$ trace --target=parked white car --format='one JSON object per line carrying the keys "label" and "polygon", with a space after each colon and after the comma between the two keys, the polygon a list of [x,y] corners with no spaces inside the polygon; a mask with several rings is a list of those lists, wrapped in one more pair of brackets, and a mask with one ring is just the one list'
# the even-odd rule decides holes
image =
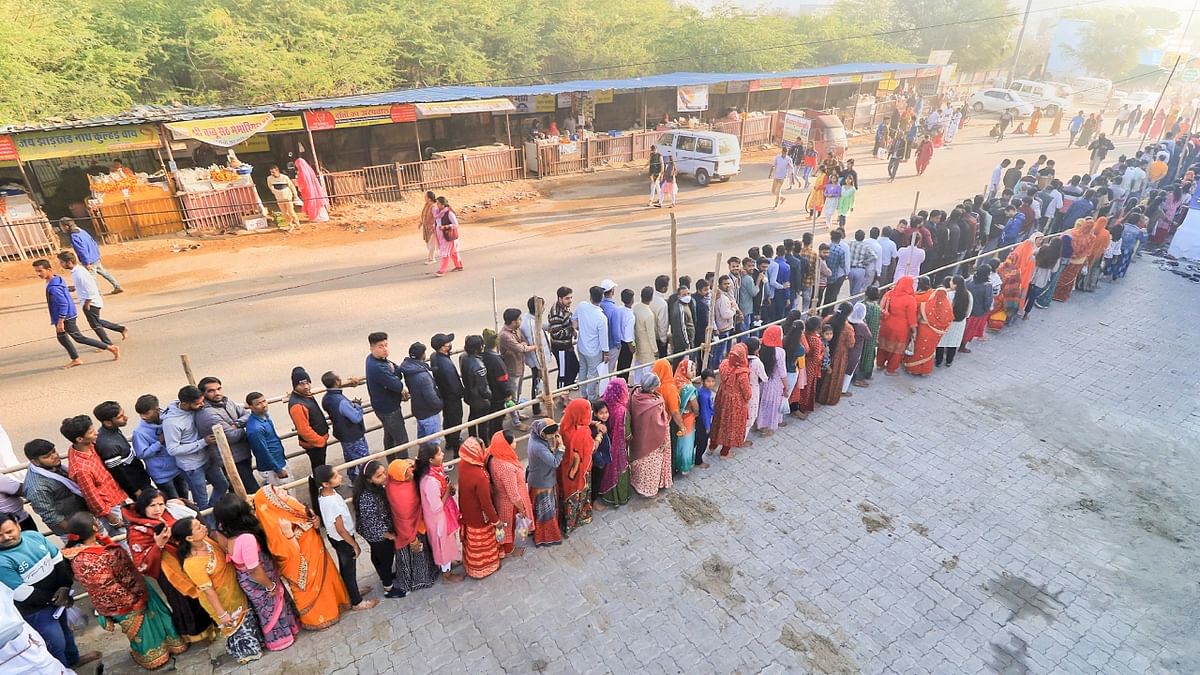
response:
{"label": "parked white car", "polygon": [[1072,80],[1072,85],[1075,92],[1075,99],[1080,102],[1103,104],[1109,101],[1111,96],[1113,102],[1119,103],[1118,92],[1114,92],[1112,82],[1108,79],[1092,77],[1077,77]]}
{"label": "parked white car", "polygon": [[1007,110],[1016,117],[1025,117],[1031,115],[1033,111],[1033,106],[1023,99],[1019,93],[1012,90],[1000,88],[990,88],[981,90],[972,95],[968,100],[971,109],[977,113],[986,112],[1001,113]]}
{"label": "parked white car", "polygon": [[1131,109],[1141,104],[1143,111],[1148,111],[1154,108],[1158,101],[1159,97],[1159,92],[1143,91],[1138,91],[1125,94],[1119,99],[1119,105],[1128,105]]}
{"label": "parked white car", "polygon": [[665,132],[658,137],[656,145],[663,158],[674,157],[678,174],[693,176],[698,186],[706,186],[713,180],[726,181],[740,172],[741,149],[737,136],[720,132],[681,129]]}
{"label": "parked white car", "polygon": [[1045,116],[1054,117],[1058,111],[1070,108],[1072,90],[1067,86],[1060,83],[1050,82],[1039,82],[1027,80],[1014,80],[1011,85],[1011,89],[1019,93],[1022,99],[1033,106],[1042,108]]}

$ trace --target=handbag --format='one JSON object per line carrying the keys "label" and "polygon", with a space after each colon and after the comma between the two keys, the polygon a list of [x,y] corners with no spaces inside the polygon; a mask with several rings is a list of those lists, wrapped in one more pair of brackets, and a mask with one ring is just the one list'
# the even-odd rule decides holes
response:
{"label": "handbag", "polygon": [[904,353],[905,356],[910,356],[914,355],[915,351],[915,336],[911,338],[906,346]]}
{"label": "handbag", "polygon": [[449,243],[458,239],[458,229],[452,224],[445,224],[441,226],[443,239]]}
{"label": "handbag", "polygon": [[593,452],[592,461],[593,467],[603,469],[611,462],[611,443],[601,443]]}

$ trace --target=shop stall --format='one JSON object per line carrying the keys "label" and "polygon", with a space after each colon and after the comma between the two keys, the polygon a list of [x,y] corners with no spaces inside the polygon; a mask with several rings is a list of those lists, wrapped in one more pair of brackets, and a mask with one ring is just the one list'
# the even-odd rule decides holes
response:
{"label": "shop stall", "polygon": [[163,171],[155,174],[137,173],[126,170],[105,174],[88,176],[91,196],[86,203],[93,222],[101,235],[115,235],[114,239],[140,238],[178,232],[184,229],[182,216],[173,197],[169,179]]}

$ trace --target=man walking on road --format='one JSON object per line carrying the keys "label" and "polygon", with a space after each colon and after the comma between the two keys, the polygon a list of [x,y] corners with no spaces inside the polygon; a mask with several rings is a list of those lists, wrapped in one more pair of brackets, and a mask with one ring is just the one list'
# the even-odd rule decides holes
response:
{"label": "man walking on road", "polygon": [[99,275],[107,280],[113,287],[112,295],[124,292],[119,283],[101,264],[101,255],[97,244],[90,234],[79,228],[70,217],[59,220],[61,228],[70,233],[71,245],[79,262],[86,267],[89,271]]}
{"label": "man walking on road", "polygon": [[72,341],[101,350],[106,350],[113,354],[115,360],[120,358],[120,349],[114,345],[107,345],[102,342],[83,336],[76,325],[77,315],[75,305],[66,284],[60,276],[53,274],[49,261],[42,259],[34,261],[33,266],[38,277],[46,282],[46,299],[52,324],[55,328],[57,338],[71,359],[63,368],[70,368],[83,364]]}
{"label": "man walking on road", "polygon": [[648,207],[652,206],[661,208],[663,198],[661,186],[661,181],[663,169],[663,160],[655,145],[651,145],[648,165],[648,169],[650,184],[650,197],[648,203]]}
{"label": "man walking on road", "polygon": [[101,318],[100,313],[103,306],[103,298],[94,277],[83,265],[79,264],[76,255],[70,251],[61,251],[57,257],[61,267],[70,273],[86,320],[99,339],[107,345],[114,344],[105,331],[107,329],[120,333],[123,339],[127,338],[128,329],[124,326],[110,322]]}
{"label": "man walking on road", "polygon": [[772,181],[772,192],[775,198],[773,210],[777,208],[787,200],[782,195],[783,184],[794,176],[794,164],[792,159],[788,154],[788,150],[781,145],[779,154],[775,157],[771,168],[769,176]]}
{"label": "man walking on road", "polygon": [[1068,148],[1074,145],[1075,140],[1085,120],[1085,118],[1082,110],[1080,110],[1075,117],[1071,119],[1068,127],[1069,137]]}
{"label": "man walking on road", "polygon": [[1089,175],[1096,175],[1101,164],[1105,159],[1109,151],[1116,149],[1111,140],[1106,137],[1105,133],[1101,132],[1098,136],[1088,147],[1090,151],[1090,156]]}
{"label": "man walking on road", "polygon": [[1009,110],[1004,110],[1000,116],[998,126],[998,133],[996,141],[997,142],[1004,140],[1006,131],[1011,124],[1013,117]]}

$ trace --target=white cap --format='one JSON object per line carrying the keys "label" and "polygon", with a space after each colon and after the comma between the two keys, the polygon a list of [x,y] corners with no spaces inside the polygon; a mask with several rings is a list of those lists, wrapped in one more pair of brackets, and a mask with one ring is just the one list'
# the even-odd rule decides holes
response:
{"label": "white cap", "polygon": [[606,279],[600,282],[599,287],[606,293],[616,288],[617,284],[610,279]]}

